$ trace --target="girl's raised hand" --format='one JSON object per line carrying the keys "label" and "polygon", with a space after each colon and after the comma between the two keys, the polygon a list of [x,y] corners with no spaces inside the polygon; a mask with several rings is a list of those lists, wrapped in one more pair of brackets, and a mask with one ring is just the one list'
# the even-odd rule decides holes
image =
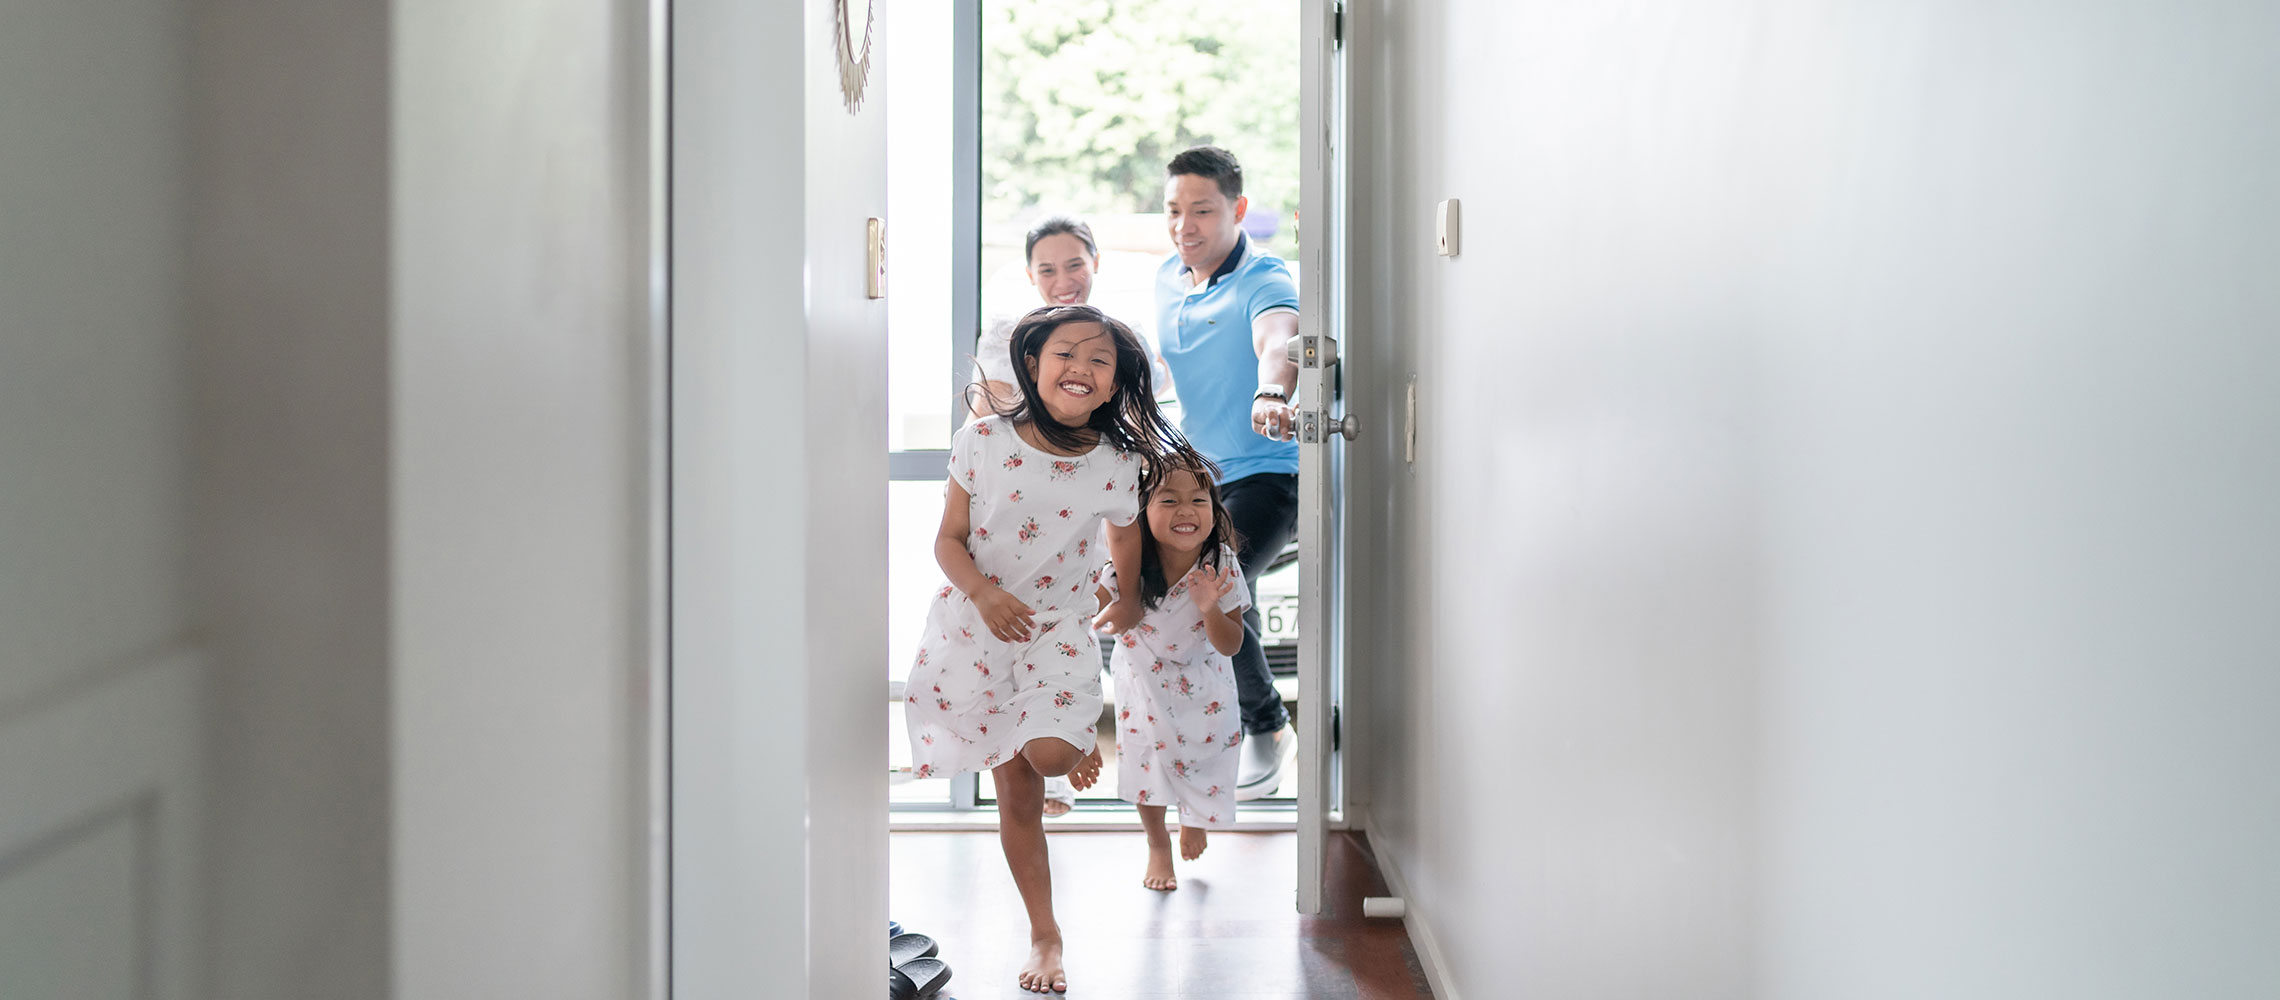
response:
{"label": "girl's raised hand", "polygon": [[1025,642],[1030,638],[1034,615],[1034,610],[1001,588],[990,586],[974,596],[973,601],[985,624],[996,638],[1008,642]]}
{"label": "girl's raised hand", "polygon": [[1233,565],[1223,565],[1214,570],[1199,565],[1196,572],[1198,578],[1190,585],[1190,592],[1199,610],[1207,615],[1216,609],[1220,600],[1232,589]]}

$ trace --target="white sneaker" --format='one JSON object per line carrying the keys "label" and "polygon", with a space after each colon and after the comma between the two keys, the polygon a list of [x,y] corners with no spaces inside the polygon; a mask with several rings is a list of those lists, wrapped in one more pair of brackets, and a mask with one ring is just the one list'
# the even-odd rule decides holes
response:
{"label": "white sneaker", "polygon": [[1269,735],[1247,734],[1242,745],[1235,800],[1250,801],[1271,795],[1278,789],[1288,748],[1293,744],[1287,724],[1283,729]]}

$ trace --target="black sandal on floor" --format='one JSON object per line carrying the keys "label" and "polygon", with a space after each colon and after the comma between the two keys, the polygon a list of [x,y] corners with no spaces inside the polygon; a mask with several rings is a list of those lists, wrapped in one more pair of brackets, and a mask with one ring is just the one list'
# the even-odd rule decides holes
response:
{"label": "black sandal on floor", "polygon": [[937,995],[951,978],[951,970],[944,962],[933,958],[919,958],[890,969],[890,1000],[929,1000]]}
{"label": "black sandal on floor", "polygon": [[891,938],[889,944],[889,967],[899,967],[916,959],[933,957],[938,954],[938,944],[925,935],[914,933],[904,933]]}

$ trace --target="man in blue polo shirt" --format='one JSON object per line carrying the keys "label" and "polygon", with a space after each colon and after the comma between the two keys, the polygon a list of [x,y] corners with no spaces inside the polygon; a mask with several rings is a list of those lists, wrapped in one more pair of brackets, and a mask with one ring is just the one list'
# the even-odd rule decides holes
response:
{"label": "man in blue polo shirt", "polygon": [[[1179,398],[1184,433],[1197,448],[1220,467],[1223,498],[1241,542],[1239,560],[1250,587],[1296,531],[1298,457],[1290,399],[1298,375],[1284,348],[1299,326],[1297,285],[1282,259],[1254,250],[1239,225],[1247,210],[1239,162],[1226,150],[1205,145],[1182,152],[1169,163],[1165,212],[1176,252],[1160,266],[1156,289],[1159,342]],[[1260,637],[1260,614],[1255,606],[1245,614],[1244,642],[1233,661],[1245,734],[1236,798],[1248,801],[1271,793],[1279,783],[1288,719],[1267,666]]]}

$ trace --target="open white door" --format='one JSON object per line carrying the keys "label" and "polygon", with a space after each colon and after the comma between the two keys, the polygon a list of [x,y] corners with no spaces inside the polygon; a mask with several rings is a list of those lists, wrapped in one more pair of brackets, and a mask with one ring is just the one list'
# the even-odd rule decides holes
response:
{"label": "open white door", "polygon": [[1311,915],[1322,911],[1325,839],[1332,823],[1342,817],[1342,783],[1338,762],[1344,621],[1340,613],[1343,470],[1342,441],[1355,433],[1352,418],[1343,416],[1338,397],[1338,342],[1345,314],[1343,238],[1345,223],[1342,153],[1344,134],[1342,4],[1337,0],[1302,0],[1300,336],[1290,341],[1293,360],[1299,365],[1298,391],[1300,464],[1298,496],[1299,614],[1297,755],[1298,910]]}

